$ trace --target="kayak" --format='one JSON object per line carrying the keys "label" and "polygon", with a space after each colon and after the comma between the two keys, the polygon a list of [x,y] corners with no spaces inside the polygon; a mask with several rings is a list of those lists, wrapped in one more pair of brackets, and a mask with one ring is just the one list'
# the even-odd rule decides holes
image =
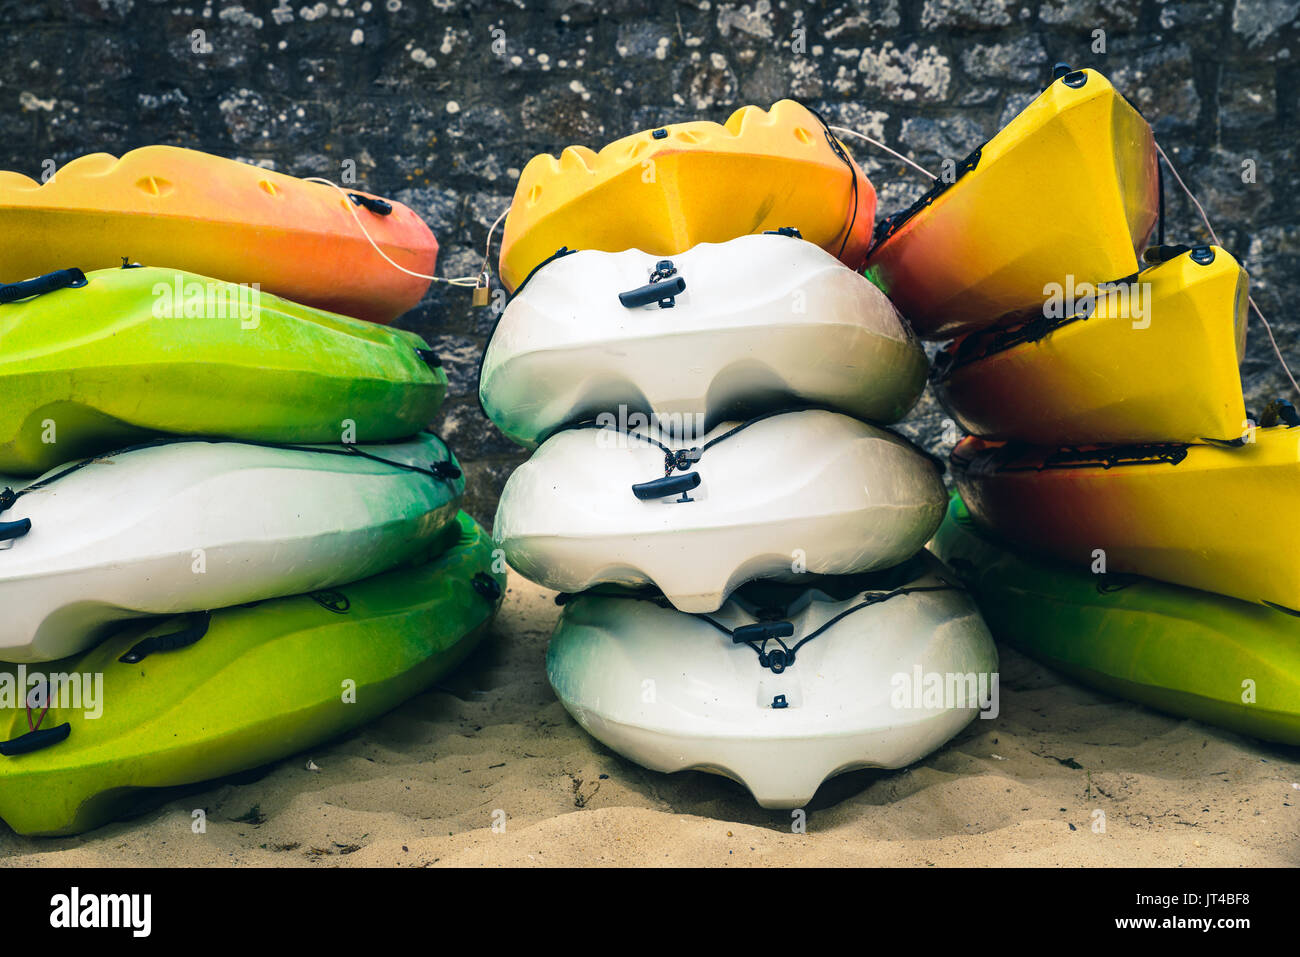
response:
{"label": "kayak", "polygon": [[637,249],[614,253],[589,250],[558,257],[536,272],[506,307],[486,349],[479,392],[488,417],[512,440],[530,449],[562,426],[620,407],[669,419],[703,412],[705,427],[801,402],[834,408],[866,420],[888,424],[902,418],[918,400],[927,379],[926,353],[881,291],[816,245],[786,232],[745,236],[720,244],[702,243],[669,260]]}
{"label": "kayak", "polygon": [[371,246],[357,219],[387,257],[408,270],[432,276],[439,247],[419,215],[401,203],[352,189],[345,192],[238,161],[171,146],[154,145],[130,151],[119,158],[102,152],[73,159],[42,184],[16,172],[0,172],[0,282],[13,282],[72,266],[87,272],[121,265],[124,259],[179,269],[234,283],[259,284],[263,291],[317,308],[384,323],[418,304],[430,282],[396,269]]}
{"label": "kayak", "polygon": [[920,550],[943,518],[946,495],[938,466],[924,454],[894,434],[832,411],[804,410],[763,416],[740,423],[724,423],[677,446],[655,425],[608,423],[567,430],[550,438],[509,477],[499,501],[493,531],[508,563],[528,579],[561,592],[579,592],[599,584],[657,586],[677,609],[690,612],[714,612],[740,583],[757,578],[864,572],[897,564]]}
{"label": "kayak", "polygon": [[612,750],[653,771],[703,770],[727,776],[747,787],[763,808],[804,807],[827,777],[860,768],[898,768],[914,763],[945,744],[983,709],[991,719],[997,712],[997,652],[972,599],[932,557],[923,553],[905,564],[870,576],[826,578],[795,586],[756,581],[743,586],[713,615],[686,615],[649,596],[578,595],[568,601],[548,649],[546,672],[558,699],[585,730]]}
{"label": "kayak", "polygon": [[1260,601],[1291,610],[1300,609],[1300,563],[1293,558],[1300,529],[1300,428],[1279,425],[1253,430],[1250,441],[1238,447],[1194,444],[1067,449],[1051,452],[1008,445],[997,446],[969,437],[952,451],[955,480],[977,526],[1018,547],[1061,560],[1072,568],[1135,574],[1253,602]]}
{"label": "kayak", "polygon": [[615,141],[596,152],[581,146],[568,146],[558,158],[545,153],[532,158],[521,173],[505,225],[499,263],[501,280],[512,291],[537,267],[563,247],[612,251],[643,249],[662,256],[675,256],[703,242],[718,243],[756,232],[790,226],[855,269],[862,265],[874,221],[876,198],[872,184],[818,115],[793,100],[780,100],[768,111],[752,105],[736,110],[724,124],[697,120],[640,132]]}
{"label": "kayak", "polygon": [[[194,784],[277,761],[330,740],[372,720],[429,687],[473,651],[501,601],[505,576],[493,572],[490,538],[462,512],[433,542],[426,540],[421,561],[342,587],[184,618],[131,623],[92,650],[33,673],[24,666],[0,667],[0,818],[20,834],[50,835],[82,833],[118,817],[150,789]],[[52,706],[43,714],[42,693]],[[27,701],[28,686],[38,695]]]}
{"label": "kayak", "polygon": [[1047,284],[1114,282],[1139,272],[1138,257],[1157,222],[1159,179],[1153,133],[1145,120],[1101,73],[1088,69],[1062,75],[994,137],[963,160],[916,203],[878,223],[865,274],[887,293],[923,339],[947,339],[994,325],[1014,325],[1031,313],[1043,312]]}
{"label": "kayak", "polygon": [[414,435],[435,416],[446,389],[446,376],[424,340],[412,333],[302,306],[274,296],[176,270],[144,267],[95,271],[61,270],[30,286],[0,286],[0,304],[8,293],[23,299],[0,307],[0,454],[0,474],[38,474],[64,462],[147,440],[163,433],[277,442],[383,441]]}
{"label": "kayak", "polygon": [[384,571],[418,553],[440,528],[454,521],[465,484],[453,455],[436,435],[427,434],[401,443],[357,446],[268,446],[216,441],[161,441],[61,467],[0,497],[0,575],[0,660],[20,662],[59,659],[90,647],[114,622],[133,617],[196,612],[331,587]]}
{"label": "kayak", "polygon": [[973,592],[995,637],[1091,687],[1182,717],[1191,718],[1273,742],[1300,746],[1300,622],[1294,616],[1260,605],[1134,576],[1100,575],[1021,557],[976,530],[961,500],[954,496],[945,522],[931,544],[937,555],[950,565]]}
{"label": "kayak", "polygon": [[1140,273],[1136,283],[1097,297],[1092,313],[1034,322],[1016,329],[974,334],[949,347],[936,365],[934,384],[940,401],[967,432],[996,440],[1015,440],[1046,446],[1115,443],[1197,442],[1203,439],[1234,440],[1244,435],[1247,427],[1239,364],[1245,350],[1248,300],[1248,275],[1227,252],[1217,247],[1196,246]]}

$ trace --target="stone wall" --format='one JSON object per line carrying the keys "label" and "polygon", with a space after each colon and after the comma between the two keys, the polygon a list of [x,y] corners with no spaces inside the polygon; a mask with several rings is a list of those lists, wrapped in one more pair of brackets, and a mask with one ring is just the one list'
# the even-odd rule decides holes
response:
{"label": "stone wall", "polygon": [[[518,172],[533,154],[578,142],[594,147],[632,131],[693,118],[724,120],[735,107],[793,96],[824,112],[829,121],[881,136],[932,169],[986,140],[1038,92],[1056,60],[1101,69],[1145,112],[1162,144],[1205,205],[1224,242],[1251,270],[1255,295],[1285,351],[1295,351],[1300,260],[1297,90],[1300,86],[1300,0],[1140,0],[936,0],[828,5],[760,0],[748,4],[635,0],[486,3],[469,0],[338,0],[316,3],[157,2],[153,0],[0,0],[0,166],[36,176],[47,158],[62,163],[82,153],[169,142],[245,159],[293,174],[338,177],[346,159],[355,162],[361,187],[407,202],[428,220],[442,244],[440,275],[476,274],[487,228],[509,201]],[[468,465],[471,511],[489,521],[500,486],[522,455],[483,420],[474,397],[477,359],[493,316],[471,308],[465,291],[440,287],[399,323],[427,335],[445,357],[453,385],[440,427]],[[904,204],[925,186],[906,166],[850,143],[880,191],[882,214]],[[1243,369],[1252,407],[1289,388],[1257,322]],[[939,411],[928,397],[903,429],[941,451]],[[1188,203],[1170,193],[1170,241],[1203,237]]]}

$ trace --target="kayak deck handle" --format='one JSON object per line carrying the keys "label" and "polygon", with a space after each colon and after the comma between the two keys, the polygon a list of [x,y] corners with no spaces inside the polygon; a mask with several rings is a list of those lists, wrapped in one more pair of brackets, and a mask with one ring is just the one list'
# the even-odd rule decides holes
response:
{"label": "kayak deck handle", "polygon": [[19,538],[25,535],[30,531],[31,525],[31,520],[25,518],[20,520],[11,522],[0,522],[0,542],[12,540]]}
{"label": "kayak deck handle", "polygon": [[77,288],[87,286],[87,280],[81,269],[69,268],[48,273],[34,278],[12,283],[0,284],[0,304],[9,304],[65,288]]}
{"label": "kayak deck handle", "polygon": [[193,645],[206,635],[211,622],[211,611],[190,614],[190,624],[180,631],[164,635],[152,636],[140,641],[118,659],[119,662],[132,664],[137,663],[149,655],[155,653],[177,650]]}
{"label": "kayak deck handle", "polygon": [[684,292],[686,286],[684,278],[678,275],[676,267],[670,259],[657,262],[647,284],[628,291],[619,293],[619,300],[625,308],[636,308],[657,303],[661,309],[672,308],[676,305],[676,296]]}
{"label": "kayak deck handle", "polygon": [[732,633],[733,643],[737,644],[758,641],[775,640],[792,636],[794,631],[793,623],[788,621],[764,621],[738,627]]}
{"label": "kayak deck handle", "polygon": [[34,752],[56,744],[66,739],[70,735],[71,725],[66,722],[52,728],[33,730],[7,742],[0,742],[0,755],[10,757]]}
{"label": "kayak deck handle", "polygon": [[365,196],[358,193],[348,193],[349,199],[356,205],[365,208],[371,212],[380,215],[386,216],[392,213],[394,207],[389,203],[381,199]]}
{"label": "kayak deck handle", "polygon": [[644,501],[657,499],[672,495],[680,495],[676,502],[690,502],[695,500],[685,494],[701,485],[701,475],[697,472],[689,472],[682,474],[668,476],[632,485],[632,492],[637,499]]}

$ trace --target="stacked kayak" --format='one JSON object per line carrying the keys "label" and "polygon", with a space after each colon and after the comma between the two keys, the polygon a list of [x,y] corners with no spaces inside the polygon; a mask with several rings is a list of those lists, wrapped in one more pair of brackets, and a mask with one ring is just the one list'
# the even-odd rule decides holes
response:
{"label": "stacked kayak", "polygon": [[[595,738],[653,770],[669,772],[692,768],[713,771],[743,782],[763,808],[802,807],[827,777],[859,768],[897,768],[911,764],[945,744],[970,721],[973,707],[992,708],[996,693],[997,655],[978,611],[947,570],[924,551],[903,564],[875,574],[810,578],[800,585],[756,580],[738,588],[713,615],[683,615],[658,596],[585,593],[570,599],[548,649],[547,668],[551,685],[574,717]],[[966,682],[964,707],[950,707],[939,695],[929,701],[911,688],[917,676],[954,675]]]}
{"label": "stacked kayak", "polygon": [[1300,564],[1290,558],[1300,525],[1300,419],[1293,423],[1256,429],[1241,447],[1185,444],[1045,450],[967,438],[951,453],[958,486],[976,522],[1022,547],[1085,568],[1096,564],[1101,571],[1136,574],[1300,612]]}
{"label": "stacked kayak", "polygon": [[0,408],[0,474],[38,474],[60,463],[166,434],[228,437],[247,441],[322,443],[348,438],[357,442],[380,442],[411,436],[433,418],[446,392],[446,378],[437,358],[416,334],[316,309],[179,270],[143,267],[53,273],[47,285],[67,284],[0,308],[0,388],[7,400]]}
{"label": "stacked kayak", "polygon": [[583,146],[570,146],[558,158],[544,153],[533,158],[522,171],[506,224],[499,261],[501,280],[512,291],[561,248],[615,251],[638,248],[670,257],[701,243],[720,243],[736,237],[797,224],[804,237],[854,267],[860,266],[869,244],[877,199],[872,184],[818,115],[795,101],[781,100],[766,111],[753,105],[740,108],[723,124],[698,120],[640,132],[616,141],[595,152]]}
{"label": "stacked kayak", "polygon": [[[356,727],[422,690],[471,651],[501,601],[503,582],[485,532],[459,509],[466,484],[453,452],[425,427],[443,401],[447,377],[423,338],[361,318],[388,319],[420,297],[403,273],[386,264],[359,284],[339,284],[344,259],[371,247],[349,209],[337,210],[331,190],[187,151],[150,147],[113,162],[88,157],[39,188],[0,178],[0,217],[24,254],[58,256],[61,268],[24,277],[37,261],[15,256],[16,280],[0,285],[0,598],[9,612],[0,624],[0,703],[0,815],[19,833],[72,834],[111,820],[141,790],[195,783],[282,758]],[[357,193],[358,215],[393,216],[392,231],[370,228],[383,247],[410,246],[407,262],[432,267],[433,238],[410,210]],[[159,255],[158,263],[109,268],[104,251],[122,240]],[[262,278],[273,288],[349,310],[347,316],[262,291]],[[256,258],[267,271],[242,272]],[[319,269],[336,256],[331,276]]]}
{"label": "stacked kayak", "polygon": [[1170,256],[1140,272],[1133,283],[1096,293],[1083,312],[1053,317],[1045,315],[1021,327],[969,335],[945,348],[937,361],[933,381],[938,398],[966,431],[989,439],[1047,445],[1170,443],[1237,440],[1248,428],[1238,365],[1245,351],[1248,276],[1235,260],[1218,246],[1199,246],[1182,250],[1164,250],[1151,257]]}
{"label": "stacked kayak", "polygon": [[[133,622],[92,649],[49,666],[50,674],[102,675],[102,715],[80,707],[51,707],[39,731],[29,731],[24,710],[0,711],[0,816],[22,834],[72,834],[103,824],[131,805],[141,791],[206,780],[275,761],[357,727],[423,690],[465,658],[482,635],[499,602],[500,582],[492,573],[491,541],[464,512],[418,555],[394,569],[349,585],[176,619]],[[16,679],[16,666],[0,667],[0,683]],[[175,650],[177,639],[194,643]]]}
{"label": "stacked kayak", "polygon": [[90,271],[119,265],[126,260],[181,269],[227,282],[259,285],[262,290],[302,304],[385,323],[418,304],[430,282],[393,267],[429,276],[434,272],[438,246],[428,227],[415,212],[400,203],[354,190],[346,191],[201,152],[169,146],[147,146],[117,158],[103,152],[83,156],[65,165],[43,184],[16,172],[0,171],[0,282],[14,282],[70,266]]}
{"label": "stacked kayak", "polygon": [[[922,550],[942,518],[946,496],[938,464],[886,427],[908,413],[923,391],[928,365],[920,343],[881,291],[858,272],[874,213],[874,190],[826,126],[804,107],[782,100],[769,113],[747,106],[723,126],[689,123],[634,135],[594,153],[576,148],[527,164],[507,219],[500,271],[513,293],[485,350],[480,379],[482,408],[503,433],[535,454],[511,475],[500,498],[493,533],[508,563],[525,577],[562,593],[565,607],[548,652],[548,674],[557,695],[579,724],[612,749],[653,770],[707,770],[739,780],[766,807],[800,807],[827,778],[858,767],[903,767],[936,749],[985,709],[997,654],[967,592]],[[929,676],[959,675],[971,693],[927,698],[910,692],[917,669]]]}
{"label": "stacked kayak", "polygon": [[912,205],[880,221],[865,269],[925,339],[945,339],[994,326],[1011,325],[1042,310],[1045,283],[1064,283],[1067,276],[1088,283],[1117,282],[1138,272],[1140,255],[1156,223],[1159,203],[1157,158],[1151,128],[1120,92],[1095,70],[1063,71],[1027,108]]}
{"label": "stacked kayak", "polygon": [[902,418],[921,395],[928,371],[924,353],[885,296],[827,252],[788,229],[698,245],[668,261],[634,248],[620,252],[575,251],[556,258],[518,290],[496,326],[483,360],[480,390],[488,417],[512,440],[531,449],[559,428],[623,406],[632,414],[665,420],[703,414],[703,428],[798,404],[835,407],[864,420],[889,423]]}
{"label": "stacked kayak", "polygon": [[1097,574],[1062,563],[1026,558],[977,529],[960,498],[954,496],[947,516],[931,547],[971,588],[996,636],[1064,673],[1107,692],[1174,714],[1218,725],[1270,741],[1300,746],[1300,618],[1259,604],[1125,574]]}
{"label": "stacked kayak", "polygon": [[1300,415],[1285,401],[1254,417],[1246,409],[1238,366],[1245,350],[1249,280],[1239,263],[1219,245],[1165,245],[1147,246],[1159,209],[1160,174],[1151,130],[1133,108],[1100,74],[1061,67],[1045,92],[937,188],[879,226],[866,270],[926,339],[953,339],[938,353],[931,376],[938,398],[968,434],[950,454],[959,496],[933,546],[972,589],[997,636],[1088,683],[1177,714],[1199,718],[1276,741],[1297,742],[1299,700],[1294,620],[1300,613],[1300,565],[1293,559],[1300,472]]}

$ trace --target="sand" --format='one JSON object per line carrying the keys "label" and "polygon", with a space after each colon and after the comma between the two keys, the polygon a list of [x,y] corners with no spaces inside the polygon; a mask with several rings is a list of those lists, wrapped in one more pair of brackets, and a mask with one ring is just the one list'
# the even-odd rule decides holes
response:
{"label": "sand", "polygon": [[[180,794],[135,818],[73,838],[22,839],[0,825],[0,862],[8,865],[469,866],[623,865],[1182,866],[1294,865],[1300,861],[1300,749],[1274,747],[1087,691],[1008,649],[1002,649],[1002,711],[995,721],[976,721],[944,748],[906,771],[850,773],[825,784],[807,810],[806,833],[793,833],[790,812],[761,810],[734,782],[699,772],[664,775],[644,770],[595,743],[572,721],[549,689],[544,672],[545,645],[557,614],[551,594],[514,576],[494,631],[472,659],[434,689],[357,733],[259,772]],[[192,811],[206,810],[206,831],[193,833]],[[505,829],[493,830],[494,812],[504,812]],[[1105,831],[1093,829],[1097,811],[1104,813]]]}

